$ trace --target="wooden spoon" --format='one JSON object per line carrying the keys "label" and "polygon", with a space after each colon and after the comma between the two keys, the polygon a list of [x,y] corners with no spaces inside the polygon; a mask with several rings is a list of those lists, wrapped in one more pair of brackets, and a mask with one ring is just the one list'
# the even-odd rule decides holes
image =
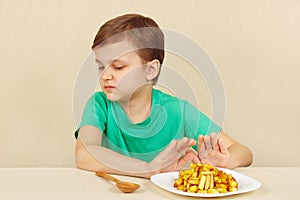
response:
{"label": "wooden spoon", "polygon": [[96,172],[96,175],[110,181],[112,181],[116,183],[116,185],[119,189],[120,190],[125,193],[131,193],[138,189],[139,187],[140,189],[140,185],[139,185],[135,183],[126,182],[118,180],[118,179],[107,174],[103,172]]}

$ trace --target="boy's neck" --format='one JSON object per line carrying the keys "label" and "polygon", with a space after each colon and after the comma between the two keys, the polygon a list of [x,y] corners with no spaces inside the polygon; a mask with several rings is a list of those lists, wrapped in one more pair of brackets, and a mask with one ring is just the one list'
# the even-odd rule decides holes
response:
{"label": "boy's neck", "polygon": [[150,114],[151,113],[152,101],[152,85],[150,84],[141,88],[133,94],[129,101],[125,103],[124,102],[120,102],[121,105],[123,109],[132,123],[140,123],[146,120]]}

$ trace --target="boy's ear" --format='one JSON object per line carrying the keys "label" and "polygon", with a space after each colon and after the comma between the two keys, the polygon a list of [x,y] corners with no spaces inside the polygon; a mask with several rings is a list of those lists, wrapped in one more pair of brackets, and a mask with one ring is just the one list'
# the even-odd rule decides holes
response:
{"label": "boy's ear", "polygon": [[155,59],[147,63],[146,72],[146,77],[147,81],[150,81],[156,78],[159,74],[160,68],[160,64],[159,60]]}

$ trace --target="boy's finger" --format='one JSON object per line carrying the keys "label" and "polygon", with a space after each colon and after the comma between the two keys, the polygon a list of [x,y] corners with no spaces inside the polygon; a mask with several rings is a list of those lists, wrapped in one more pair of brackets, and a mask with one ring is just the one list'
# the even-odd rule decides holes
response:
{"label": "boy's finger", "polygon": [[207,153],[206,153],[207,151],[206,146],[204,140],[204,136],[200,135],[198,137],[198,156],[200,160],[200,162],[202,158],[206,157]]}
{"label": "boy's finger", "polygon": [[175,149],[177,145],[177,141],[176,140],[172,140],[168,146],[166,147],[164,151],[167,153],[168,152],[172,152],[173,150],[174,149]]}
{"label": "boy's finger", "polygon": [[196,143],[197,142],[193,139],[189,139],[191,138],[183,137],[187,140],[184,141],[186,141],[185,145],[189,147],[191,147],[195,145]]}
{"label": "boy's finger", "polygon": [[226,147],[223,139],[221,137],[218,141],[218,145],[221,153],[227,154],[228,153],[228,149]]}
{"label": "boy's finger", "polygon": [[197,163],[195,164],[200,163],[201,163],[201,162],[197,154],[194,150],[191,149],[187,150],[186,154],[187,153],[191,152],[190,151],[196,155],[192,158],[192,163]]}
{"label": "boy's finger", "polygon": [[[161,152],[160,151],[159,155],[154,159],[159,161],[160,163],[161,161],[162,160],[175,160],[178,155],[176,155],[173,153],[175,148],[176,148],[177,144],[177,141],[176,140],[172,140],[170,144]],[[173,156],[170,156],[171,155]]]}
{"label": "boy's finger", "polygon": [[192,161],[195,157],[197,157],[196,153],[192,151],[187,151],[185,155],[178,160],[177,165],[177,169],[180,169],[185,166],[188,162]]}
{"label": "boy's finger", "polygon": [[179,140],[176,140],[177,143],[175,148],[174,149],[176,152],[181,153],[182,149],[186,146],[186,144],[188,141],[189,140],[185,137]]}
{"label": "boy's finger", "polygon": [[200,160],[201,164],[202,163],[202,159],[206,157],[211,150],[212,149],[207,149],[207,147],[205,141],[205,136],[201,136],[199,139],[198,148],[198,156]]}
{"label": "boy's finger", "polygon": [[218,143],[217,145],[217,136],[214,132],[210,134],[211,140],[211,144],[213,150],[216,146],[217,148]]}
{"label": "boy's finger", "polygon": [[205,150],[204,147],[205,149],[205,147],[203,139],[203,137],[204,136],[200,135],[198,137],[198,154],[201,154],[199,153]]}
{"label": "boy's finger", "polygon": [[210,152],[212,150],[211,137],[209,136],[204,136],[204,140],[205,146],[207,151]]}
{"label": "boy's finger", "polygon": [[194,146],[194,144],[195,146],[197,142],[193,139],[190,139],[190,147]]}
{"label": "boy's finger", "polygon": [[195,145],[196,141],[195,143],[195,140],[186,138],[185,136],[184,138],[178,141],[177,146],[177,152],[182,153],[186,152],[186,150]]}

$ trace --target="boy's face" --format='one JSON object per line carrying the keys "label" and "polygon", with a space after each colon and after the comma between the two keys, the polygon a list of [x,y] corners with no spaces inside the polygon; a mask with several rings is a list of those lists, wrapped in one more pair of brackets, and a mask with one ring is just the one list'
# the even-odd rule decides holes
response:
{"label": "boy's face", "polygon": [[98,65],[99,69],[99,80],[102,90],[106,95],[109,100],[114,101],[128,101],[132,95],[138,91],[138,89],[147,84],[145,63],[143,63],[139,55],[134,51],[134,47],[125,39],[120,42],[105,45],[105,46],[96,48],[93,50],[95,54],[96,61]]}

